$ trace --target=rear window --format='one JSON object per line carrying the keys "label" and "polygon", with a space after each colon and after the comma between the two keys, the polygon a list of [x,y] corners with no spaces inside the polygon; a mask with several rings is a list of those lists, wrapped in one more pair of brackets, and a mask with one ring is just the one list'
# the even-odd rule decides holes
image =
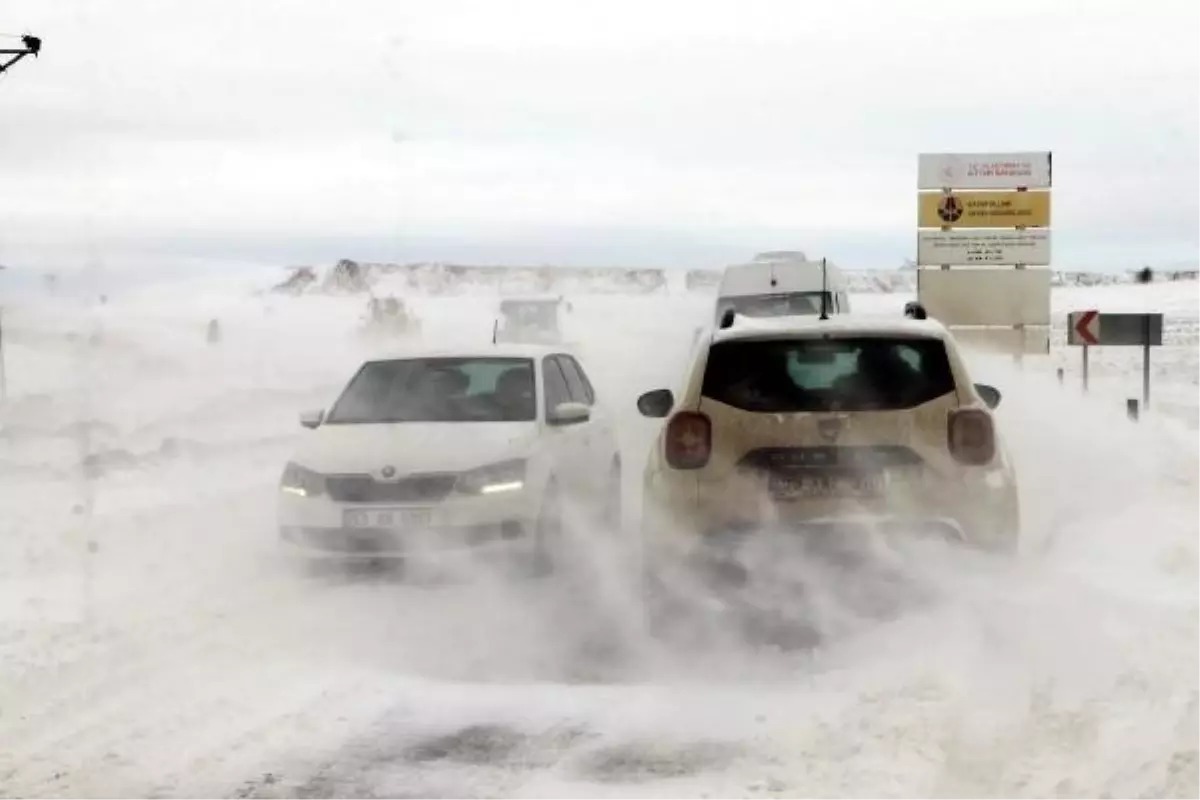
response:
{"label": "rear window", "polygon": [[833,296],[828,292],[814,291],[728,297],[720,298],[716,316],[718,322],[727,309],[731,308],[740,315],[751,317],[764,317],[810,315],[817,315],[821,313],[822,294],[825,298],[826,310],[831,313],[835,311]]}
{"label": "rear window", "polygon": [[938,339],[862,337],[858,338],[820,338],[774,341],[728,341],[715,344],[710,351],[702,386],[702,396],[742,410],[765,413],[889,410],[912,408],[954,391],[955,385],[944,344]]}

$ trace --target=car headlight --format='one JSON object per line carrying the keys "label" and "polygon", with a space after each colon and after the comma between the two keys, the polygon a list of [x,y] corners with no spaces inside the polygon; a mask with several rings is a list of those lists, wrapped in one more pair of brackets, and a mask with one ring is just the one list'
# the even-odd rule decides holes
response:
{"label": "car headlight", "polygon": [[488,465],[461,474],[456,485],[457,491],[467,494],[493,494],[520,490],[524,488],[526,463],[523,459],[515,459]]}
{"label": "car headlight", "polygon": [[325,493],[325,477],[321,474],[290,461],[285,467],[280,482],[280,491],[302,497],[311,497]]}

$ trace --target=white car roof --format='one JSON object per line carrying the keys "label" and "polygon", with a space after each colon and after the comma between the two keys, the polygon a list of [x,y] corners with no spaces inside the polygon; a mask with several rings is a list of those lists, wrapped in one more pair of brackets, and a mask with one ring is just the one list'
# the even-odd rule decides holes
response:
{"label": "white car roof", "polygon": [[736,315],[732,328],[716,329],[713,342],[743,340],[785,338],[792,336],[812,336],[828,333],[841,335],[894,336],[921,336],[946,340],[950,338],[948,330],[939,322],[932,319],[918,320],[902,316],[899,312],[894,316],[876,315],[832,314],[825,321],[814,315],[755,317]]}
{"label": "white car roof", "polygon": [[[823,271],[821,261],[780,259],[757,261],[727,266],[723,272],[718,291],[719,298],[754,296],[795,292],[819,292],[824,288],[832,292],[846,289],[846,283],[842,271],[835,265],[827,261]],[[770,285],[773,277],[776,285]]]}
{"label": "white car roof", "polygon": [[569,354],[579,359],[579,355],[566,345],[527,343],[500,342],[494,345],[484,344],[472,347],[436,348],[423,348],[417,347],[398,349],[374,356],[367,361],[399,360],[429,358],[520,358],[539,359],[545,356],[557,354]]}

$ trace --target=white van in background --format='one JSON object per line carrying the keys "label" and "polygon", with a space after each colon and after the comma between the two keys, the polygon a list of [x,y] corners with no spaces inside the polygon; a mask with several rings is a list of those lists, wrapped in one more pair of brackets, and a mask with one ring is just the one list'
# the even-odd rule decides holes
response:
{"label": "white van in background", "polygon": [[739,315],[758,317],[779,316],[820,315],[823,310],[829,315],[849,313],[850,308],[848,286],[842,271],[827,260],[809,261],[802,251],[772,251],[758,254],[750,263],[726,266],[718,291],[713,324],[718,324],[722,315],[731,308]]}
{"label": "white van in background", "polygon": [[751,317],[771,317],[821,314],[823,294],[826,314],[847,314],[850,310],[848,282],[840,269],[827,261],[809,261],[804,253],[799,251],[770,251],[757,254],[751,262],[726,266],[719,285],[713,315],[707,324],[694,328],[692,335],[692,345],[697,344],[704,332],[718,329],[722,315],[731,309],[738,314]]}

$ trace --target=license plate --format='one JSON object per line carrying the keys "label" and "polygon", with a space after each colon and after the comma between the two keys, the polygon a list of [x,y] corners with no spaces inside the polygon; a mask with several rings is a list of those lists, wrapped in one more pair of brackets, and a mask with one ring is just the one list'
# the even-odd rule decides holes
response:
{"label": "license plate", "polygon": [[772,475],[769,482],[769,490],[775,498],[785,500],[844,498],[862,499],[882,496],[887,483],[886,473],[866,473],[842,474],[821,472],[812,474],[797,473],[781,475]]}
{"label": "license plate", "polygon": [[388,509],[358,509],[344,511],[344,524],[346,528],[361,529],[409,529],[426,527],[431,523],[432,515],[430,509],[410,508],[392,508]]}

